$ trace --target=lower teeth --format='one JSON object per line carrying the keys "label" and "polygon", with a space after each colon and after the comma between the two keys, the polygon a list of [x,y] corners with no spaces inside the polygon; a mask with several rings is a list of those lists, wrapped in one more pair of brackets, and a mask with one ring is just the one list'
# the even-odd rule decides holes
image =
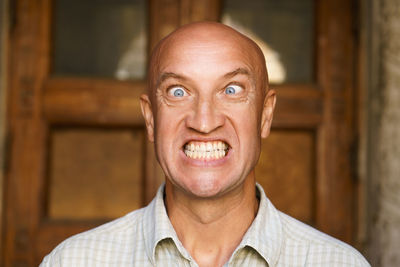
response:
{"label": "lower teeth", "polygon": [[227,152],[227,150],[218,150],[211,152],[197,152],[189,150],[185,150],[184,153],[185,151],[186,156],[190,157],[188,158],[199,159],[212,160],[221,158],[226,156]]}

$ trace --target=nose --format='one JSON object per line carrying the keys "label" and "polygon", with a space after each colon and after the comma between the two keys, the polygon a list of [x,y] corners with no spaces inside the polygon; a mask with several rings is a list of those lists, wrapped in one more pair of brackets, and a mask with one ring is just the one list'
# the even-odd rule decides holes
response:
{"label": "nose", "polygon": [[186,126],[198,132],[206,134],[210,133],[224,125],[224,117],[216,105],[212,101],[205,99],[200,99],[194,106],[192,111],[186,119]]}

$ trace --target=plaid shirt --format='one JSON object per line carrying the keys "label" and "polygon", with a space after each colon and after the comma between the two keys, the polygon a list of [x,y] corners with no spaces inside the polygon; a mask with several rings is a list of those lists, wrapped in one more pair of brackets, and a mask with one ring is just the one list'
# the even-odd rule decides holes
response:
{"label": "plaid shirt", "polygon": [[[194,260],[181,243],[167,215],[163,200],[164,186],[161,186],[155,198],[147,207],[132,212],[123,217],[91,230],[69,238],[56,247],[50,254],[46,256],[40,266],[44,267],[51,266],[77,267],[106,266],[198,266]],[[260,202],[258,213],[252,224],[229,260],[224,266],[366,266],[370,266],[361,254],[350,246],[300,222],[295,219],[276,210],[266,196],[261,186],[257,185]]]}

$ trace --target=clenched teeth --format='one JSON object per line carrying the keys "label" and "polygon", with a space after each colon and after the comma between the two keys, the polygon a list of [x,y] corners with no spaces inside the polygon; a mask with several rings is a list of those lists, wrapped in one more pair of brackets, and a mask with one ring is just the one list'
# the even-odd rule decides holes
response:
{"label": "clenched teeth", "polygon": [[229,147],[225,142],[219,141],[214,141],[212,142],[191,142],[187,143],[184,147],[184,151],[187,157],[195,159],[212,160],[218,159],[223,157],[226,156]]}

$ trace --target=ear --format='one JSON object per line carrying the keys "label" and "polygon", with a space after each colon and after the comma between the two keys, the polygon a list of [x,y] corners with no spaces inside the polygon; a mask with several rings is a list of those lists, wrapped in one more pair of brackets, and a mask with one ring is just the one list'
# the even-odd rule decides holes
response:
{"label": "ear", "polygon": [[144,94],[142,94],[140,98],[140,100],[141,110],[145,121],[148,137],[148,138],[150,142],[154,142],[154,118],[151,103],[149,98],[148,95]]}
{"label": "ear", "polygon": [[263,106],[261,122],[261,137],[264,138],[268,137],[270,130],[272,122],[274,109],[275,107],[276,99],[276,95],[274,90],[270,89],[267,93],[266,97],[265,97]]}

